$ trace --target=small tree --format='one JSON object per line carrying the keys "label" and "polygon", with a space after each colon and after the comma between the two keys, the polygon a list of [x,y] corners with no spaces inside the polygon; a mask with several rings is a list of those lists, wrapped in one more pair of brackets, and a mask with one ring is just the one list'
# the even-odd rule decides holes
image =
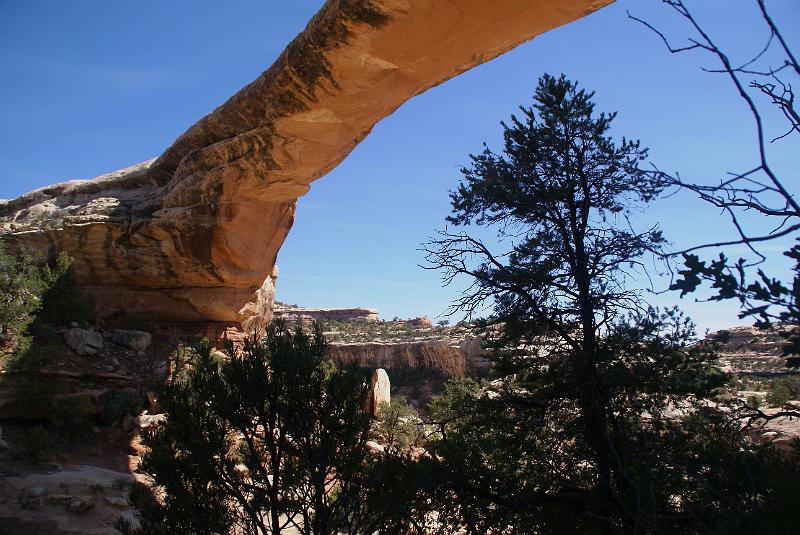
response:
{"label": "small tree", "polygon": [[480,396],[480,384],[473,379],[468,378],[464,379],[451,379],[444,386],[443,392],[432,399],[427,406],[430,422],[436,426],[443,440],[447,440],[447,431],[451,424],[464,420],[466,415],[470,414],[472,410],[471,404]]}
{"label": "small tree", "polygon": [[63,250],[52,263],[37,264],[24,251],[16,252],[8,252],[0,239],[0,349],[10,350],[19,356],[29,345],[31,340],[27,335],[29,331],[35,335],[44,329],[35,329],[43,324],[62,325],[75,321],[86,323],[93,318],[93,306],[90,300],[80,293],[72,277],[72,269],[73,259]]}
{"label": "small tree", "polygon": [[[469,533],[505,532],[538,533],[576,533],[734,531],[753,521],[751,513],[759,509],[758,493],[771,494],[772,488],[753,489],[746,474],[735,468],[753,461],[749,447],[726,422],[724,414],[694,402],[710,396],[727,378],[713,368],[713,356],[693,344],[695,326],[676,310],[652,310],[629,285],[632,270],[643,269],[645,254],[660,251],[665,242],[657,228],[635,232],[628,216],[653,200],[667,183],[661,175],[640,168],[648,153],[637,141],[614,141],[607,135],[615,114],[595,114],[591,95],[566,79],[546,75],[539,80],[532,108],[522,108],[523,116],[504,125],[504,152],[498,155],[486,147],[463,172],[464,180],[452,195],[453,214],[447,220],[457,226],[476,225],[496,229],[500,249],[464,232],[445,231],[426,245],[430,268],[444,270],[446,284],[463,275],[472,283],[453,307],[471,315],[489,305],[494,313],[485,323],[497,378],[479,396],[466,391],[437,400],[443,439],[433,446],[435,455],[425,468],[439,484],[425,490],[443,533],[459,528]],[[686,441],[688,428],[697,435]]]}
{"label": "small tree", "polygon": [[[141,467],[153,477],[159,489],[155,496],[141,488],[132,496],[141,516],[142,528],[137,533],[282,533],[292,527],[305,534],[372,533],[380,520],[379,515],[364,516],[366,504],[372,503],[364,494],[372,479],[365,446],[370,422],[363,408],[367,390],[367,377],[353,368],[337,369],[332,363],[323,361],[325,342],[319,330],[311,337],[299,329],[292,332],[280,324],[272,324],[263,340],[250,339],[238,353],[229,347],[223,359],[213,352],[207,340],[194,347],[189,368],[176,374],[158,397],[167,417],[166,423],[145,434],[143,443],[149,448]],[[118,526],[124,533],[136,533],[122,520]]]}
{"label": "small tree", "polygon": [[79,291],[73,276],[73,268],[74,260],[66,252],[62,251],[51,265],[47,264],[42,267],[42,278],[45,289],[42,295],[42,308],[36,319],[37,323],[41,322],[56,326],[67,325],[74,321],[85,325],[93,319],[94,313],[93,302]]}
{"label": "small tree", "polygon": [[17,255],[6,251],[4,243],[0,239],[0,346],[0,350],[6,348],[14,351],[27,344],[25,334],[29,325],[34,321],[36,312],[41,308],[41,295],[45,288],[40,269],[26,255]]}
{"label": "small tree", "polygon": [[379,437],[387,443],[390,448],[405,448],[415,440],[416,428],[420,422],[416,412],[402,396],[394,396],[389,403],[384,402],[378,408],[378,420],[375,426],[375,431]]}
{"label": "small tree", "polygon": [[[532,344],[544,332],[554,336],[540,366],[559,363],[573,386],[584,424],[583,437],[593,454],[599,498],[608,508],[624,479],[609,434],[615,418],[598,372],[606,359],[599,336],[626,312],[641,308],[637,294],[623,287],[630,269],[640,266],[642,254],[659,248],[665,241],[656,229],[635,233],[624,223],[636,204],[650,202],[665,185],[639,166],[648,156],[638,141],[626,140],[616,143],[607,135],[616,114],[594,113],[593,96],[565,78],[546,75],[539,80],[532,108],[521,108],[522,119],[512,115],[511,124],[504,124],[504,155],[495,154],[487,146],[481,154],[472,157],[472,166],[462,170],[465,179],[451,196],[453,213],[447,220],[456,225],[474,224],[498,228],[498,238],[509,243],[509,251],[495,253],[480,240],[463,233],[443,232],[426,246],[431,268],[444,270],[446,284],[460,275],[468,275],[473,282],[453,308],[472,314],[488,302],[493,303],[496,321],[505,325],[497,345],[515,347]],[[508,374],[535,367],[537,361],[520,355],[500,359],[499,364]],[[610,509],[601,515],[611,517]]]}

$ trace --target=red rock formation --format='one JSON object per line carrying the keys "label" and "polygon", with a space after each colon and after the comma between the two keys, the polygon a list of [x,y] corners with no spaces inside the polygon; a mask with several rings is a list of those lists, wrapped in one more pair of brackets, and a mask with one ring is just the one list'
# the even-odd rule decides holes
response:
{"label": "red rock formation", "polygon": [[190,128],[157,159],[90,180],[71,181],[33,191],[14,200],[0,203],[0,232],[8,242],[22,246],[42,258],[64,249],[75,258],[76,279],[94,298],[103,317],[132,315],[151,320],[241,322],[262,321],[269,316],[274,296],[272,273],[276,255],[292,225],[297,197],[308,191],[310,183],[336,167],[374,126],[410,98],[549,30],[591,13],[613,0],[329,0],[268,71]]}
{"label": "red rock formation", "polygon": [[432,327],[433,323],[431,319],[426,316],[419,316],[408,321],[412,326],[428,328]]}

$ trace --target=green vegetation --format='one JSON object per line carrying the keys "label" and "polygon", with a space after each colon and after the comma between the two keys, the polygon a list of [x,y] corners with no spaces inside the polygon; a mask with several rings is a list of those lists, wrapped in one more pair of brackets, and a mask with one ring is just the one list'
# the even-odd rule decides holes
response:
{"label": "green vegetation", "polygon": [[34,321],[36,312],[41,308],[41,296],[44,290],[44,284],[41,271],[27,256],[14,254],[7,251],[3,242],[0,239],[0,346],[0,350],[6,353],[18,353],[23,352],[30,346],[30,339],[27,335],[28,326]]}
{"label": "green vegetation", "polygon": [[[661,311],[648,307],[639,293],[628,288],[632,274],[644,270],[646,253],[659,252],[665,241],[655,227],[638,233],[630,223],[631,213],[643,210],[666,186],[662,176],[640,167],[648,152],[636,141],[615,142],[607,135],[616,114],[595,114],[591,95],[563,77],[544,76],[537,87],[533,106],[504,126],[504,151],[499,155],[487,147],[463,170],[464,180],[451,195],[453,211],[447,221],[457,228],[442,232],[426,246],[430,267],[442,270],[446,283],[465,276],[471,283],[452,308],[469,314],[491,305],[494,313],[486,323],[494,356],[494,379],[480,392],[472,385],[454,383],[430,406],[442,438],[430,445],[434,458],[421,460],[419,467],[436,482],[419,490],[417,508],[436,512],[437,524],[426,527],[436,533],[482,533],[509,528],[521,533],[644,533],[733,532],[753,525],[755,517],[775,519],[777,524],[762,520],[759,533],[800,520],[778,504],[786,500],[776,492],[797,474],[797,467],[760,451],[733,431],[730,414],[698,402],[713,397],[729,378],[715,370],[715,356],[694,342],[694,325],[676,309]],[[495,230],[501,251],[466,233],[472,224]],[[758,478],[749,477],[746,465],[761,467]]]}
{"label": "green vegetation", "polygon": [[282,308],[295,309],[299,308],[299,306],[295,304],[289,304],[279,301],[275,300],[277,301],[274,301],[274,306],[277,308]]}
{"label": "green vegetation", "polygon": [[69,396],[53,400],[51,404],[52,408],[49,413],[50,423],[49,431],[61,442],[69,444],[84,440],[91,435],[94,425],[95,408],[88,396]]}
{"label": "green vegetation", "polygon": [[[396,397],[403,397],[417,410],[424,411],[427,404],[433,396],[441,392],[449,378],[443,371],[433,368],[396,366],[389,370],[392,392],[392,400]],[[370,368],[369,373],[373,372]]]}
{"label": "green vegetation", "polygon": [[26,430],[23,436],[20,449],[17,453],[17,457],[22,460],[35,464],[40,463],[48,459],[52,451],[54,444],[49,432],[42,426],[36,426]]}
{"label": "green vegetation", "polygon": [[468,325],[462,325],[457,328],[451,327],[446,323],[440,322],[438,326],[430,327],[421,327],[395,319],[391,321],[342,321],[322,319],[318,322],[330,342],[335,343],[401,342],[418,341],[436,339],[457,338],[464,335],[468,329]]}
{"label": "green vegetation", "polygon": [[[635,212],[646,210],[668,185],[688,188],[733,217],[745,245],[797,233],[800,208],[763,156],[758,169],[770,177],[763,182],[749,171],[711,187],[688,184],[645,167],[647,152],[638,141],[610,138],[615,114],[595,113],[593,96],[565,77],[540,79],[533,105],[504,125],[504,148],[499,154],[486,147],[463,170],[463,181],[452,195],[451,227],[427,245],[431,267],[442,270],[446,283],[464,277],[471,283],[453,308],[470,316],[489,307],[493,313],[480,323],[493,354],[491,378],[480,384],[472,379],[452,380],[426,405],[424,423],[402,396],[379,408],[379,419],[371,423],[364,411],[368,374],[354,368],[339,368],[324,359],[327,338],[336,342],[407,341],[454,338],[478,328],[474,325],[419,327],[399,322],[323,322],[314,333],[272,324],[264,339],[249,339],[241,350],[213,351],[207,340],[177,354],[172,380],[158,391],[167,421],[146,431],[143,467],[157,482],[154,489],[137,486],[130,490],[141,519],[141,529],[119,520],[122,533],[280,533],[290,527],[309,534],[407,533],[411,534],[564,533],[796,533],[800,520],[796,499],[800,452],[791,446],[759,445],[742,432],[741,421],[760,426],[762,396],[750,395],[742,407],[738,390],[767,391],[763,401],[776,408],[800,397],[800,377],[729,377],[718,370],[714,351],[730,341],[731,332],[721,332],[716,344],[695,345],[694,324],[678,310],[651,308],[630,282],[644,273],[650,253],[664,259],[664,240],[657,228],[635,231]],[[0,342],[6,355],[25,355],[23,370],[46,361],[52,326],[91,319],[91,304],[79,297],[71,280],[71,260],[62,253],[51,267],[37,268],[25,257],[7,253],[0,242]],[[743,314],[764,323],[798,321],[800,245],[784,253],[794,264],[792,283],[784,283],[722,255],[710,262],[688,253],[672,288],[687,294],[708,283],[716,300],[738,299]],[[51,426],[28,428],[18,454],[34,463],[48,458],[58,440],[75,439],[88,431],[93,409],[86,398],[57,397],[32,382],[28,394],[51,415]],[[800,72],[791,52],[780,70],[734,69],[678,0],[666,2],[700,32],[699,42],[677,50],[706,50],[723,60],[723,70],[738,84],[742,73],[754,73],[754,86],[790,120],[788,136],[800,132],[793,102],[780,77]],[[302,87],[278,95],[284,111],[302,107],[322,78],[331,78],[321,51],[347,39],[347,25],[321,17],[320,43],[298,40],[292,47]],[[141,409],[142,399],[134,390],[115,390],[101,399],[101,419],[110,425]],[[771,235],[749,236],[736,219],[739,208],[779,218]],[[339,5],[350,20],[382,25],[386,17],[368,0]],[[419,368],[392,370],[393,387],[413,390],[432,378]],[[797,330],[785,335],[788,364],[800,364]],[[147,357],[149,382],[156,383],[155,364],[164,360],[165,350],[154,345]],[[371,435],[388,446],[383,453],[369,453],[364,445]],[[39,213],[39,224],[54,225],[67,214],[56,210],[50,223]],[[764,144],[758,107],[748,100],[759,125],[759,143]],[[763,10],[773,38],[783,39]],[[474,236],[495,232],[490,245]]]}
{"label": "green vegetation", "polygon": [[101,421],[107,425],[111,425],[119,422],[123,420],[125,416],[138,414],[144,407],[144,402],[142,396],[135,390],[131,388],[115,389],[109,390],[102,395],[99,400],[101,411]]}
{"label": "green vegetation", "polygon": [[756,409],[760,408],[761,404],[762,404],[762,400],[761,396],[755,395],[749,395],[746,400],[747,406]]}
{"label": "green vegetation", "polygon": [[54,327],[65,325],[75,321],[85,325],[93,318],[93,304],[79,293],[72,276],[72,259],[62,251],[52,264],[38,265],[28,256],[23,253],[13,253],[6,250],[4,243],[0,239],[0,366],[33,367],[48,359],[48,345],[53,335]]}
{"label": "green vegetation", "polygon": [[[615,114],[595,114],[592,95],[563,77],[544,76],[537,87],[534,105],[505,125],[503,154],[484,149],[463,172],[465,180],[453,194],[450,222],[459,232],[445,231],[427,245],[431,267],[443,270],[446,282],[465,275],[473,283],[453,307],[469,315],[489,305],[493,314],[478,324],[421,328],[398,322],[320,322],[314,333],[274,323],[263,339],[249,339],[240,351],[214,352],[206,341],[179,355],[171,381],[158,392],[167,422],[145,431],[143,469],[154,478],[159,492],[136,486],[130,494],[142,521],[139,530],[120,520],[117,527],[125,534],[259,532],[277,534],[289,526],[309,534],[350,533],[468,534],[505,533],[790,533],[800,520],[792,489],[800,475],[799,455],[756,444],[740,432],[739,411],[758,408],[761,398],[752,397],[743,408],[733,389],[766,383],[757,377],[733,381],[717,369],[713,344],[695,344],[694,324],[677,309],[659,310],[648,306],[640,292],[627,288],[633,275],[644,269],[646,256],[666,243],[658,230],[635,231],[629,217],[657,198],[665,184],[660,176],[640,167],[648,152],[636,140],[615,141],[608,136]],[[481,327],[493,356],[492,376],[482,384],[470,379],[448,381],[426,407],[424,422],[401,396],[380,407],[380,419],[371,423],[364,411],[367,371],[325,363],[325,332],[341,342],[395,341],[458,336]],[[773,380],[766,402],[780,405],[800,390],[793,377]],[[466,232],[472,224],[497,231],[498,252]],[[422,382],[416,372],[392,371],[395,387]],[[383,453],[369,453],[365,446],[370,435],[388,446]],[[130,409],[122,408],[109,417],[115,419]],[[424,445],[427,455],[410,445]]]}
{"label": "green vegetation", "polygon": [[785,405],[787,401],[800,399],[800,377],[783,377],[774,379],[770,385],[766,395],[765,400],[769,405],[776,407],[781,407]]}
{"label": "green vegetation", "polygon": [[402,449],[416,443],[420,435],[417,430],[421,422],[416,412],[403,397],[394,396],[390,402],[381,404],[378,409],[378,420],[374,427],[375,434],[390,448],[397,448]]}
{"label": "green vegetation", "polygon": [[73,259],[66,253],[62,251],[57,257],[53,265],[44,265],[41,269],[41,276],[44,290],[41,297],[42,303],[41,311],[36,315],[36,323],[57,326],[65,326],[75,321],[85,328],[94,317],[94,306],[90,299],[81,294],[76,285],[73,278]]}
{"label": "green vegetation", "polygon": [[447,440],[447,429],[455,422],[463,421],[470,412],[472,403],[481,396],[481,385],[472,378],[466,379],[454,379],[447,382],[442,393],[431,400],[427,407],[430,421],[438,428],[441,439]]}
{"label": "green vegetation", "polygon": [[46,416],[48,423],[30,428],[24,433],[17,456],[29,462],[39,463],[56,454],[61,446],[73,444],[86,438],[94,427],[95,406],[87,396],[68,396],[69,389],[65,382],[55,379],[44,379],[36,373],[37,369],[68,350],[55,334],[55,328],[76,321],[85,325],[92,319],[93,305],[80,295],[72,277],[72,259],[63,251],[52,264],[39,265],[23,252],[10,252],[0,238],[0,368],[13,368],[14,389],[22,394],[15,399],[23,413]]}
{"label": "green vegetation", "polygon": [[326,342],[318,330],[313,336],[273,322],[263,340],[249,339],[239,353],[230,346],[221,359],[206,340],[199,343],[188,353],[188,366],[175,372],[172,382],[159,391],[159,401],[167,416],[166,423],[145,433],[143,442],[151,450],[143,457],[142,467],[166,493],[163,500],[155,500],[146,489],[139,488],[131,496],[141,515],[142,529],[134,530],[122,519],[117,526],[124,533],[229,533],[280,533],[287,526],[295,526],[304,533],[325,534],[375,532],[382,518],[374,505],[378,493],[368,489],[386,476],[385,465],[373,473],[366,449],[370,423],[364,408],[367,390],[367,376],[350,367],[339,369],[323,359]]}

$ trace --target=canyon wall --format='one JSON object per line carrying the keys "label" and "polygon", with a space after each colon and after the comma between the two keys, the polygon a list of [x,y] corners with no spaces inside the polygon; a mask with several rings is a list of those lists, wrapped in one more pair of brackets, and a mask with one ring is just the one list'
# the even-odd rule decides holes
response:
{"label": "canyon wall", "polygon": [[305,325],[309,325],[316,321],[323,320],[331,320],[341,322],[351,322],[355,321],[376,322],[379,320],[378,310],[369,308],[289,308],[281,307],[276,305],[273,311],[274,317],[293,323],[299,323]]}
{"label": "canyon wall", "polygon": [[267,71],[189,129],[158,158],[90,180],[75,180],[42,188],[0,205],[0,234],[9,246],[25,248],[35,258],[44,259],[64,250],[74,257],[76,280],[95,300],[99,317],[126,319],[133,317],[153,321],[241,323],[262,322],[270,317],[274,296],[273,270],[278,251],[293,223],[296,199],[307,192],[310,184],[338,165],[377,123],[409,99],[544,32],[591,13],[613,0],[329,0]]}
{"label": "canyon wall", "polygon": [[391,371],[399,368],[431,370],[438,371],[448,377],[462,378],[467,376],[476,377],[483,376],[489,371],[490,363],[487,353],[482,347],[480,339],[471,337],[457,345],[446,341],[432,340],[424,340],[401,342],[331,343],[326,356],[339,364],[352,364],[371,369],[384,368]]}
{"label": "canyon wall", "polygon": [[401,368],[437,370],[451,377],[463,377],[467,376],[466,360],[464,355],[459,349],[444,342],[432,341],[416,341],[412,342],[388,343],[376,342],[337,344],[330,344],[326,356],[338,364],[349,364],[354,363],[359,366],[372,369],[383,368],[389,370],[390,374],[393,369]]}

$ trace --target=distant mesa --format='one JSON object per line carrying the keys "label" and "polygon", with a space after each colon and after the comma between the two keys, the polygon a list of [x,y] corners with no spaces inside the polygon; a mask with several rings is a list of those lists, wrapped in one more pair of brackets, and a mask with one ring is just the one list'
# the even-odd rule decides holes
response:
{"label": "distant mesa", "polygon": [[95,299],[98,315],[103,319],[240,324],[246,328],[270,320],[274,294],[276,256],[293,223],[296,199],[308,191],[311,183],[337,166],[369,133],[373,126],[409,99],[544,32],[591,13],[613,0],[458,0],[329,0],[268,70],[185,132],[160,157],[89,180],[74,180],[39,189],[0,204],[0,233],[10,245],[23,246],[40,260],[63,250],[75,258],[76,280]]}
{"label": "distant mesa", "polygon": [[276,303],[273,312],[275,318],[294,323],[298,323],[302,325],[307,326],[316,321],[325,320],[329,320],[341,322],[352,322],[356,321],[377,322],[379,319],[377,310],[370,308],[314,308],[286,307]]}

